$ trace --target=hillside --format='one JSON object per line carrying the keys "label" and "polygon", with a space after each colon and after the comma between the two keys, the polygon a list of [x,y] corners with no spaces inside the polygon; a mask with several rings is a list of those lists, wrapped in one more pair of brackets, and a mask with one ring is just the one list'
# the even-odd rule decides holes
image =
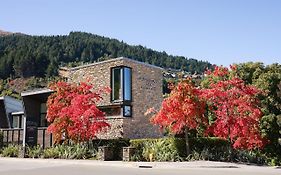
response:
{"label": "hillside", "polygon": [[8,32],[0,29],[0,36],[5,36],[13,34],[12,32]]}
{"label": "hillside", "polygon": [[194,59],[190,59],[180,56],[173,56],[163,52],[159,52],[139,45],[137,46],[132,46],[117,40],[88,33],[78,32],[72,32],[68,35],[58,36],[40,36],[18,35],[9,35],[0,37],[0,78],[4,79],[8,77],[28,77],[32,76],[41,77],[48,77],[57,75],[57,70],[60,65],[70,64],[74,65],[78,64],[98,61],[121,56],[128,57],[140,61],[145,62],[166,68],[180,69],[194,73],[194,72],[201,73],[208,67],[212,66],[210,63]]}

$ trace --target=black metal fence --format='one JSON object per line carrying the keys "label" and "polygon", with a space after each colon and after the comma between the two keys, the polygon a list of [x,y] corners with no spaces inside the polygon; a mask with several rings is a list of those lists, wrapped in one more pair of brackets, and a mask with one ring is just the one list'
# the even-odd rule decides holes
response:
{"label": "black metal fence", "polygon": [[[23,129],[17,129],[13,128],[11,129],[1,129],[1,130],[3,134],[3,146],[11,144],[18,145],[22,145],[23,141]],[[37,144],[44,148],[49,147],[53,145],[53,141],[52,134],[50,134],[46,131],[47,129],[47,127],[41,127],[37,128]]]}

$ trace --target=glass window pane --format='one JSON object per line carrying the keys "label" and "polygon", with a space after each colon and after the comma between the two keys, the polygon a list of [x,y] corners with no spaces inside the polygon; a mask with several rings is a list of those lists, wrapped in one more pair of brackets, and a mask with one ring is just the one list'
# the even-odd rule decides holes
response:
{"label": "glass window pane", "polygon": [[40,109],[40,113],[46,113],[47,111],[46,103],[41,103]]}
{"label": "glass window pane", "polygon": [[112,100],[120,100],[121,95],[122,97],[121,81],[121,69],[119,68],[115,68],[113,69],[112,70]]}
{"label": "glass window pane", "polygon": [[41,103],[40,110],[40,127],[47,127],[47,123],[46,114],[47,110],[46,103]]}
{"label": "glass window pane", "polygon": [[13,116],[13,128],[19,128],[20,126],[20,117],[18,116]]}
{"label": "glass window pane", "polygon": [[47,127],[47,123],[46,114],[42,113],[40,116],[40,127]]}
{"label": "glass window pane", "polygon": [[132,89],[131,88],[132,84],[131,79],[131,69],[129,68],[124,68],[124,100],[132,101],[131,100],[131,93]]}
{"label": "glass window pane", "polygon": [[122,114],[126,117],[130,117],[132,115],[131,112],[131,106],[124,106],[124,114]]}

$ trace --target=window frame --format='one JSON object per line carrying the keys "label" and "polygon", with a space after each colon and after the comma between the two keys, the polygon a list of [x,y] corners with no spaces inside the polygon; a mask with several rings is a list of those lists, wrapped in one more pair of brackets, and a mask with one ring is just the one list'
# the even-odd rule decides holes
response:
{"label": "window frame", "polygon": [[[47,118],[47,103],[41,103],[40,106],[39,120],[38,127],[48,127],[48,124],[49,126],[46,116]],[[42,107],[43,104],[45,104],[46,111],[44,110],[43,112]],[[45,125],[46,126],[41,125],[43,124],[42,120],[46,120],[44,121]],[[43,116],[45,117],[42,117]]]}
{"label": "window frame", "polygon": [[[19,129],[23,128],[23,115],[21,114],[19,115],[12,115],[12,119],[13,123],[12,124],[12,128]],[[14,122],[16,121],[17,124],[17,126],[16,128],[14,124],[16,124]],[[16,120],[14,119],[16,118]]]}
{"label": "window frame", "polygon": [[[110,89],[111,87],[110,101],[114,103],[118,102],[131,103],[133,101],[132,90],[132,68],[127,66],[117,66],[115,67],[111,67],[110,72]],[[116,100],[114,98],[114,90],[113,70],[115,69],[120,69],[120,82],[121,94],[122,92],[120,99]],[[124,72],[125,68],[128,68],[130,71],[130,98],[131,96],[130,100],[125,100],[125,76]]]}
{"label": "window frame", "polygon": [[[133,112],[132,107],[133,106],[129,105],[123,105],[122,108],[122,113],[123,117],[132,117],[132,110]],[[125,115],[125,107],[127,107],[125,106],[130,107],[130,114],[129,115]]]}

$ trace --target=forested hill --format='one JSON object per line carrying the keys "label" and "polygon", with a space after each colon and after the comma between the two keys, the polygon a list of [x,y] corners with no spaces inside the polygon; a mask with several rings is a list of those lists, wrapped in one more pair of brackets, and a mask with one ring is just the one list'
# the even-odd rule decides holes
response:
{"label": "forested hill", "polygon": [[57,75],[57,72],[59,65],[69,63],[77,62],[82,63],[98,61],[109,58],[113,58],[122,56],[131,58],[140,61],[145,62],[166,68],[180,69],[194,73],[194,72],[201,73],[208,67],[213,67],[210,63],[193,59],[188,59],[184,57],[168,55],[167,53],[155,51],[142,46],[132,46],[118,40],[87,33],[79,32],[72,32],[68,35],[58,36],[40,36],[18,35],[13,34],[5,36],[0,36],[0,78],[4,79],[8,77],[31,77],[29,76],[43,77]]}

